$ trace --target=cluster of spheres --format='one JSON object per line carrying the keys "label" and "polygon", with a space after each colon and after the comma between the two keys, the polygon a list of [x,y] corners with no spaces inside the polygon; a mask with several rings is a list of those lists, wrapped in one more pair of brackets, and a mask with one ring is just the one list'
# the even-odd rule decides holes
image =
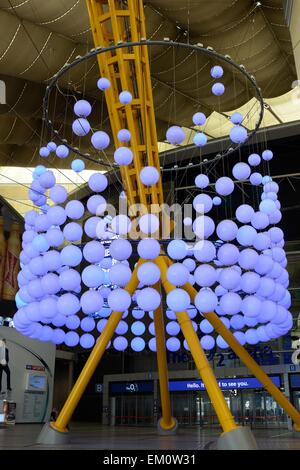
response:
{"label": "cluster of spheres", "polygon": [[[156,345],[153,313],[161,304],[165,313],[167,341],[166,346],[169,351],[178,351],[182,346],[179,324],[176,317],[176,312],[187,311],[204,350],[228,348],[228,344],[218,335],[205,317],[206,313],[215,311],[241,344],[251,345],[272,340],[285,334],[292,328],[292,316],[289,311],[291,301],[283,232],[277,225],[281,219],[278,184],[257,170],[263,161],[270,161],[273,157],[272,150],[265,150],[261,156],[254,153],[249,156],[248,161],[235,164],[230,175],[211,181],[207,174],[199,174],[194,181],[199,191],[192,201],[197,217],[184,219],[183,224],[191,226],[197,242],[188,244],[182,240],[171,240],[166,247],[167,253],[172,262],[167,271],[167,278],[174,288],[168,295],[162,295],[153,287],[161,278],[160,270],[154,261],[160,255],[161,245],[155,237],[160,227],[160,220],[155,214],[143,214],[137,222],[143,236],[137,244],[137,253],[142,261],[137,270],[139,285],[132,297],[125,288],[131,278],[134,267],[132,260],[133,245],[130,241],[131,220],[123,213],[110,218],[106,215],[107,201],[102,194],[108,186],[106,175],[96,172],[90,177],[88,184],[92,194],[87,201],[86,207],[78,200],[67,201],[67,191],[56,183],[53,172],[40,165],[34,170],[29,196],[37,208],[25,214],[25,228],[20,258],[21,270],[18,276],[19,290],[16,298],[18,310],[14,317],[16,330],[29,337],[73,347],[80,343],[83,348],[91,348],[105,326],[112,311],[125,312],[110,345],[120,352],[128,348],[141,352],[146,346],[152,351],[156,351]],[[237,208],[234,220],[225,219],[216,224],[209,214],[213,207],[222,205],[237,187],[236,181],[249,183],[261,192],[259,205],[242,204]],[[130,145],[131,135],[129,129],[120,129],[118,133],[119,144],[114,153],[115,163],[121,167],[130,165],[134,158]],[[76,118],[72,127],[77,136],[84,137],[92,131],[87,119],[93,109],[86,100],[79,100],[74,107]],[[242,124],[243,116],[235,112],[231,117],[233,127],[230,134],[232,142],[241,143],[248,137]],[[156,185],[161,175],[155,167],[145,166],[138,177],[145,187]],[[110,145],[110,137],[105,131],[98,131],[91,134],[91,145],[97,150],[103,150]],[[166,133],[167,140],[174,145],[181,144],[185,139],[185,132],[180,126],[171,126]],[[61,158],[67,157],[65,149],[51,142],[40,149],[40,155],[46,158],[51,151]],[[119,94],[120,103],[125,106],[130,105],[134,98],[126,89]],[[206,121],[205,115],[198,111],[192,118],[194,126],[203,126]],[[202,147],[208,141],[203,131],[195,135],[194,144]],[[198,293],[193,301],[183,287],[187,283],[192,284]],[[211,75],[215,80],[224,76],[222,67],[216,66],[211,69]],[[219,96],[225,91],[223,83],[215,82],[212,88],[214,95]],[[100,77],[97,86],[104,93],[110,86],[109,80]],[[71,165],[74,171],[81,171],[84,167],[82,160],[74,160]],[[83,233],[90,240],[81,245]],[[188,350],[185,340],[182,345]]]}

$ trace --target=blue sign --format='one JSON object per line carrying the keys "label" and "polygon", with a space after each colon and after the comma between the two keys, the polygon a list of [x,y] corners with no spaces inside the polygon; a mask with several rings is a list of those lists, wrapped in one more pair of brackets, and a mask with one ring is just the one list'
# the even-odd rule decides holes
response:
{"label": "blue sign", "polygon": [[[263,388],[263,385],[255,378],[227,378],[225,379],[217,379],[219,385],[222,390],[243,389],[248,389]],[[190,380],[188,381],[169,381],[169,390],[174,392],[177,391],[204,391],[205,387],[204,383],[200,380]],[[281,384],[279,376],[269,377],[278,388]]]}
{"label": "blue sign", "polygon": [[114,382],[110,384],[110,392],[113,393],[150,393],[154,391],[154,382],[152,381],[137,381],[135,382]]}
{"label": "blue sign", "polygon": [[292,389],[293,388],[300,388],[300,374],[294,374],[290,376],[290,381]]}

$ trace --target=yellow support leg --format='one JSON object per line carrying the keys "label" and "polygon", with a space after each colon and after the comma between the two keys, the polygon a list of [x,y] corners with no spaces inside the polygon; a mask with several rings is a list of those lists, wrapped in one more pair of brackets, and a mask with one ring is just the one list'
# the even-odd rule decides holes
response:
{"label": "yellow support leg", "polygon": [[[221,426],[224,432],[229,432],[238,428],[230,411],[213,372],[210,366],[206,356],[200,344],[199,339],[193,327],[191,320],[186,312],[177,312],[176,316],[189,347],[197,368],[202,379],[219,420]],[[155,261],[160,269],[161,273],[162,284],[167,294],[176,288],[167,281],[166,273],[167,269],[167,265],[165,257],[158,257]]]}
{"label": "yellow support leg", "polygon": [[[167,361],[165,345],[165,335],[163,313],[161,304],[154,312],[155,335],[156,339],[157,358],[159,381],[162,412],[162,417],[159,422],[159,428],[167,432],[172,430],[177,427],[177,423],[171,413],[170,395],[169,391],[168,376]],[[160,284],[158,283],[155,287],[157,291],[161,294]]]}
{"label": "yellow support leg", "polygon": [[[107,345],[112,337],[122,317],[123,312],[113,312],[110,317],[104,329],[94,347],[76,382],[59,415],[57,419],[54,423],[51,423],[51,427],[58,431],[63,433],[68,432],[67,426],[77,405],[87,386],[106,349]],[[140,260],[133,271],[131,279],[125,288],[132,296],[138,285],[137,271],[138,267],[144,262]]]}
{"label": "yellow support leg", "polygon": [[[284,395],[274,384],[265,372],[261,368],[242,345],[237,340],[234,335],[230,332],[219,318],[214,312],[204,314],[205,318],[210,322],[215,329],[223,338],[244,364],[263,385],[265,388],[276,401],[286,412],[290,416],[294,423],[294,429],[300,433],[300,414]],[[183,287],[189,294],[193,302],[198,292],[189,284],[185,284]]]}

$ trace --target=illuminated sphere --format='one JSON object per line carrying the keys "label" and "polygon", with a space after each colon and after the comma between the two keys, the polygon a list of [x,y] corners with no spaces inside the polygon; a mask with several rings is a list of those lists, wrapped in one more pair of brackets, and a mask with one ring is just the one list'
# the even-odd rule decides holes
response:
{"label": "illuminated sphere", "polygon": [[255,329],[251,328],[245,332],[245,338],[247,343],[253,345],[258,343],[259,342],[259,338]]}
{"label": "illuminated sphere", "polygon": [[[38,176],[39,176],[45,172],[46,171],[47,171],[46,167],[43,165],[37,165],[35,168],[34,173]],[[56,144],[50,142],[47,146],[50,151],[50,147],[48,147],[51,143],[52,144],[55,146],[56,149]]]}
{"label": "illuminated sphere", "polygon": [[168,267],[167,274],[167,278],[169,282],[175,286],[182,286],[188,282],[189,281],[190,273],[188,269],[184,264],[180,263],[174,263],[174,264]]}
{"label": "illuminated sphere", "polygon": [[48,170],[42,174],[39,178],[39,183],[42,188],[48,189],[52,188],[55,184],[56,180],[54,175],[52,171],[50,170]]}
{"label": "illuminated sphere", "polygon": [[49,244],[45,236],[43,235],[38,235],[33,239],[32,243],[32,247],[40,253],[46,252],[49,248]]}
{"label": "illuminated sphere", "polygon": [[262,156],[263,160],[268,161],[272,160],[273,156],[273,152],[270,150],[265,150],[262,154]]}
{"label": "illuminated sphere", "polygon": [[130,306],[131,302],[131,298],[129,293],[123,289],[119,288],[116,289],[112,291],[111,291],[109,295],[108,296],[108,304],[111,309],[115,311],[119,311],[123,312],[127,310]]}
{"label": "illuminated sphere", "polygon": [[104,197],[100,195],[93,195],[88,198],[87,203],[87,207],[88,211],[92,214],[98,215],[102,215],[105,211],[107,207],[107,203]]}
{"label": "illuminated sphere", "polygon": [[236,211],[236,217],[238,221],[244,224],[246,224],[250,222],[254,214],[254,210],[250,205],[244,204],[238,207]]}
{"label": "illuminated sphere", "polygon": [[260,211],[265,214],[270,215],[277,210],[276,205],[274,201],[269,199],[262,200],[259,206]]}
{"label": "illuminated sphere", "polygon": [[251,272],[246,272],[242,275],[241,279],[241,283],[240,286],[243,291],[249,294],[255,293],[258,289],[260,284],[260,277],[257,273]]}
{"label": "illuminated sphere", "polygon": [[194,274],[195,280],[198,285],[202,287],[209,287],[213,285],[216,281],[216,271],[213,266],[207,264],[203,264],[199,266],[195,270]]}
{"label": "illuminated sphere", "polygon": [[242,315],[238,315],[236,314],[235,316],[234,314],[230,320],[230,324],[232,328],[237,329],[235,330],[242,329],[245,325],[245,321],[243,316]]}
{"label": "illuminated sphere", "polygon": [[79,327],[80,323],[80,318],[76,315],[71,315],[66,318],[65,319],[65,324],[68,329],[73,330],[77,329]]}
{"label": "illuminated sphere", "polygon": [[240,312],[242,303],[242,300],[240,296],[236,293],[232,292],[228,292],[222,296],[220,300],[220,304],[221,308],[225,314],[230,315],[234,315]]}
{"label": "illuminated sphere", "polygon": [[46,147],[41,147],[39,151],[39,155],[44,158],[48,157],[50,153],[50,150]]}
{"label": "illuminated sphere", "polygon": [[52,341],[54,344],[58,345],[63,343],[65,338],[65,334],[67,334],[61,329],[57,328],[53,330]]}
{"label": "illuminated sphere", "polygon": [[239,264],[243,269],[248,270],[254,269],[258,261],[259,256],[257,252],[254,250],[249,248],[245,248],[247,249],[242,250],[239,255]]}
{"label": "illuminated sphere", "polygon": [[248,179],[251,173],[251,170],[248,164],[241,162],[236,164],[235,164],[232,170],[232,173],[235,179],[236,178],[237,180],[241,180],[243,181]]}
{"label": "illuminated sphere", "polygon": [[60,291],[60,282],[59,278],[56,274],[52,273],[47,273],[41,280],[41,284],[42,292],[49,295],[55,294]]}
{"label": "illuminated sphere", "polygon": [[145,347],[145,342],[142,338],[138,337],[136,337],[132,339],[130,345],[132,350],[136,352],[141,352]]}
{"label": "illuminated sphere", "polygon": [[94,148],[101,151],[105,149],[109,146],[110,142],[110,138],[108,134],[106,132],[102,131],[96,131],[91,137],[91,143]]}
{"label": "illuminated sphere", "polygon": [[91,265],[84,268],[81,275],[83,283],[88,287],[91,288],[99,287],[104,281],[104,274],[102,270],[99,266],[93,265]]}
{"label": "illuminated sphere", "polygon": [[225,268],[227,269],[222,269],[222,270],[219,277],[219,282],[220,284],[224,289],[231,290],[235,289],[239,284],[240,282],[240,275],[235,269],[231,268]]}
{"label": "illuminated sphere", "polygon": [[111,256],[115,259],[119,261],[123,261],[129,259],[132,253],[132,247],[129,241],[122,238],[115,240],[113,240],[109,248]]}
{"label": "illuminated sphere", "polygon": [[193,206],[196,211],[197,212],[202,214],[210,211],[213,205],[211,197],[205,194],[198,194],[193,200]]}
{"label": "illuminated sphere", "polygon": [[91,238],[96,238],[98,234],[98,229],[100,225],[101,227],[102,222],[103,222],[101,218],[97,217],[89,217],[91,218],[87,219],[84,225],[84,230],[87,235]]}
{"label": "illuminated sphere", "polygon": [[71,164],[71,169],[77,173],[78,173],[84,170],[85,168],[85,164],[83,160],[79,159],[74,159]]}
{"label": "illuminated sphere", "polygon": [[114,349],[118,351],[125,351],[128,346],[128,341],[125,337],[121,336],[119,336],[114,339],[113,344]]}
{"label": "illuminated sphere", "polygon": [[182,240],[173,240],[168,244],[167,248],[167,252],[170,257],[171,258],[175,260],[180,260],[186,257],[187,255],[187,247],[186,243]]}
{"label": "illuminated sphere", "polygon": [[61,260],[60,253],[54,250],[51,250],[49,251],[43,255],[43,261],[45,268],[49,271],[54,271],[58,270],[61,266]]}
{"label": "illuminated sphere", "polygon": [[109,278],[111,282],[112,285],[116,285],[120,287],[125,287],[130,280],[132,275],[131,271],[129,267],[121,263],[116,263],[118,264],[113,265],[109,272]]}
{"label": "illuminated sphere", "polygon": [[140,335],[144,334],[146,328],[144,323],[140,321],[135,321],[137,322],[133,322],[131,326],[131,332],[136,336],[142,336]]}
{"label": "illuminated sphere", "polygon": [[100,91],[104,91],[106,90],[111,86],[110,82],[107,78],[103,77],[102,77],[98,79],[97,84],[98,89],[102,90]]}
{"label": "illuminated sphere", "polygon": [[147,166],[143,168],[140,173],[140,178],[142,182],[145,186],[150,186],[155,185],[158,181],[160,176],[158,171],[155,167],[151,166]]}
{"label": "illuminated sphere", "polygon": [[214,232],[215,228],[215,224],[212,218],[208,216],[204,215],[201,215],[194,220],[193,225],[193,232],[201,239],[205,238],[209,238]]}
{"label": "illuminated sphere", "polygon": [[31,210],[27,212],[26,211],[25,217],[25,221],[27,225],[33,226],[36,218],[37,218],[38,214],[36,211],[32,210]]}
{"label": "illuminated sphere", "polygon": [[27,287],[26,288],[28,293],[32,298],[36,299],[40,298],[45,294],[43,291],[40,279],[34,279],[29,282]]}
{"label": "illuminated sphere", "polygon": [[41,341],[46,341],[44,342],[51,341],[52,341],[53,337],[53,331],[51,327],[47,326],[43,326],[39,335],[39,338],[37,338]]}
{"label": "illuminated sphere", "polygon": [[[270,224],[276,224],[280,222],[282,218],[282,214],[281,214],[280,210],[276,210],[271,214],[269,216],[269,220]],[[274,201],[269,201],[272,202]]]}
{"label": "illuminated sphere", "polygon": [[181,127],[177,126],[172,126],[167,130],[166,134],[166,138],[169,143],[173,145],[177,145],[182,144],[186,137],[184,130]]}
{"label": "illuminated sphere", "polygon": [[196,243],[193,249],[193,252],[196,259],[200,262],[209,262],[216,258],[216,250],[215,245],[211,242],[207,240],[203,240]]}
{"label": "illuminated sphere", "polygon": [[137,298],[136,300],[138,305],[141,310],[148,311],[148,312],[157,309],[161,302],[161,297],[159,293],[153,288],[149,287],[142,289],[137,293]]}
{"label": "illuminated sphere", "polygon": [[217,346],[221,349],[225,349],[229,348],[229,346],[225,340],[219,335],[218,335],[216,339],[216,342]]}
{"label": "illuminated sphere", "polygon": [[234,185],[233,180],[227,177],[221,177],[216,181],[215,188],[217,193],[222,196],[227,196],[231,194],[234,190]]}
{"label": "illuminated sphere", "polygon": [[57,185],[50,189],[49,195],[50,197],[53,202],[59,204],[64,203],[67,198],[68,194],[66,189],[63,186]]}
{"label": "illuminated sphere", "polygon": [[146,262],[141,265],[138,269],[137,276],[140,282],[144,285],[152,285],[158,282],[160,278],[160,270],[156,264],[152,262]]}
{"label": "illuminated sphere", "polygon": [[100,264],[101,268],[106,269],[110,269],[112,266],[112,258],[110,257],[105,257],[101,262]]}
{"label": "illuminated sphere", "polygon": [[230,120],[233,124],[238,125],[242,123],[243,121],[243,115],[241,113],[237,112],[236,112],[231,115]]}
{"label": "illuminated sphere", "polygon": [[85,100],[80,100],[76,102],[73,109],[75,114],[80,117],[85,117],[89,116],[92,110],[92,108],[89,102]]}
{"label": "illuminated sphere", "polygon": [[71,219],[79,220],[83,215],[84,213],[84,208],[83,204],[79,201],[76,200],[72,200],[67,203],[65,207],[65,212],[67,216]]}
{"label": "illuminated sphere", "polygon": [[58,145],[56,149],[56,156],[63,159],[68,157],[69,153],[69,148],[65,145]]}
{"label": "illuminated sphere", "polygon": [[193,222],[192,223],[192,218],[188,217],[185,217],[183,220],[183,224],[186,226],[191,226]]}
{"label": "illuminated sphere", "polygon": [[90,332],[90,331],[94,330],[95,326],[95,322],[93,318],[87,317],[86,317],[82,319],[80,325],[81,325],[81,329],[86,332]]}
{"label": "illuminated sphere", "polygon": [[100,173],[95,173],[90,176],[88,181],[88,185],[91,190],[95,192],[100,192],[104,191],[107,187],[108,186],[108,182],[107,178],[104,174]]}
{"label": "illuminated sphere", "polygon": [[232,128],[230,132],[230,137],[231,141],[237,144],[240,144],[246,141],[247,137],[248,137],[247,130],[242,126],[237,125]]}
{"label": "illuminated sphere", "polygon": [[130,231],[131,227],[131,223],[130,218],[122,214],[114,217],[111,222],[111,227],[114,233],[118,234],[119,235],[124,235],[128,233]]}
{"label": "illuminated sphere", "polygon": [[80,303],[78,299],[75,295],[70,293],[67,293],[60,296],[57,301],[57,309],[59,313],[66,316],[71,315],[75,315],[80,309]]}
{"label": "illuminated sphere", "polygon": [[219,96],[223,95],[225,91],[225,87],[222,83],[218,82],[212,86],[212,92],[215,96]]}
{"label": "illuminated sphere", "polygon": [[128,328],[128,324],[123,320],[121,320],[118,325],[115,331],[116,331],[116,334],[121,335],[125,334],[126,332],[127,334]]}
{"label": "illuminated sphere", "polygon": [[48,219],[52,225],[58,226],[64,224],[67,218],[65,210],[62,207],[58,206],[52,206],[49,210],[47,214]]}
{"label": "illuminated sphere", "polygon": [[196,265],[195,261],[191,258],[186,258],[183,262],[182,264],[187,268],[189,272],[193,272],[195,270],[196,266]]}
{"label": "illuminated sphere", "polygon": [[76,246],[72,245],[68,245],[63,248],[61,252],[61,259],[62,265],[70,266],[73,267],[77,266],[81,263],[82,259],[82,254],[80,248]]}
{"label": "illuminated sphere", "polygon": [[160,252],[160,245],[158,241],[154,239],[148,238],[149,239],[146,238],[139,241],[137,248],[138,253],[141,258],[147,260],[152,260],[158,257]]}
{"label": "illuminated sphere", "polygon": [[237,340],[242,346],[245,345],[246,341],[245,339],[245,335],[244,333],[240,331],[237,331],[233,333],[234,336]]}
{"label": "illuminated sphere", "polygon": [[222,201],[220,197],[216,196],[217,197],[214,197],[212,201],[213,203],[213,205],[217,206],[221,205]]}
{"label": "illuminated sphere", "polygon": [[224,72],[222,67],[218,65],[214,66],[213,66],[210,71],[210,74],[212,78],[216,78],[217,79],[222,77],[224,73]]}
{"label": "illuminated sphere", "polygon": [[80,285],[81,281],[81,279],[80,275],[76,270],[72,269],[69,269],[62,271],[59,276],[59,282],[62,289],[66,291],[71,291],[73,290]]}
{"label": "illuminated sphere", "polygon": [[253,167],[258,166],[261,162],[261,157],[257,154],[254,153],[252,154],[248,157],[248,161],[249,165],[251,165]]}
{"label": "illuminated sphere", "polygon": [[204,335],[200,340],[201,345],[204,350],[212,350],[215,346],[215,341],[213,337],[209,335]]}
{"label": "illuminated sphere", "polygon": [[277,243],[281,241],[283,239],[284,235],[282,230],[278,227],[271,227],[268,232],[270,236],[272,242]]}
{"label": "illuminated sphere", "polygon": [[155,338],[151,338],[148,343],[148,348],[149,346],[150,351],[155,352],[156,352],[157,348],[156,350],[156,340]]}
{"label": "illuminated sphere", "polygon": [[190,298],[189,294],[182,289],[178,288],[176,288],[168,294],[167,293],[166,301],[169,308],[174,312],[183,311],[187,309],[190,303]]}
{"label": "illuminated sphere", "polygon": [[74,134],[80,137],[87,135],[90,132],[91,128],[89,123],[87,119],[81,118],[77,118],[79,119],[74,120],[72,124],[72,129]]}
{"label": "illuminated sphere", "polygon": [[209,178],[204,174],[200,174],[196,176],[195,180],[195,184],[198,188],[202,189],[206,188],[209,184]]}
{"label": "illuminated sphere", "polygon": [[251,220],[251,224],[254,228],[258,230],[262,230],[266,228],[269,224],[269,219],[267,215],[263,213],[258,211],[259,212],[255,212]]}
{"label": "illuminated sphere", "polygon": [[130,164],[133,160],[133,154],[131,150],[127,147],[120,147],[114,151],[114,159],[117,164],[121,166],[125,165],[125,166]]}
{"label": "illuminated sphere", "polygon": [[85,349],[89,349],[92,348],[95,342],[93,335],[86,333],[87,334],[83,334],[80,338],[80,343],[81,347]]}
{"label": "illuminated sphere", "polygon": [[46,239],[50,246],[58,247],[59,246],[62,244],[65,238],[61,230],[57,228],[50,228],[45,235]]}
{"label": "illuminated sphere", "polygon": [[208,289],[202,289],[197,294],[195,298],[195,302],[194,302],[197,308],[200,312],[202,312],[206,313],[214,311],[218,303],[218,299],[215,293]]}
{"label": "illuminated sphere", "polygon": [[256,230],[251,226],[249,225],[245,225],[241,227],[238,230],[236,238],[239,244],[243,246],[250,246],[254,244],[257,234]]}
{"label": "illuminated sphere", "polygon": [[259,173],[252,173],[250,177],[250,181],[253,186],[257,186],[261,184],[262,182],[262,175]]}
{"label": "illuminated sphere", "polygon": [[67,332],[64,339],[64,342],[67,346],[72,347],[76,346],[79,342],[79,336],[76,332],[72,331],[68,332]]}
{"label": "illuminated sphere", "polygon": [[119,95],[119,99],[120,103],[124,104],[128,104],[132,102],[132,95],[129,91],[125,90],[126,91],[122,91]]}
{"label": "illuminated sphere", "polygon": [[230,220],[224,220],[219,223],[217,227],[216,232],[219,238],[224,241],[231,241],[235,239],[238,229],[236,223]]}
{"label": "illuminated sphere", "polygon": [[213,332],[214,328],[207,319],[205,319],[201,321],[199,327],[200,325],[200,329],[204,334],[208,334],[212,332]]}
{"label": "illuminated sphere", "polygon": [[101,319],[97,324],[97,330],[101,333],[105,327],[107,323],[108,320],[106,319]]}
{"label": "illuminated sphere", "polygon": [[117,136],[119,141],[123,143],[125,143],[129,142],[131,138],[131,134],[129,130],[127,129],[121,129],[120,131],[119,129]]}
{"label": "illuminated sphere", "polygon": [[159,220],[157,216],[152,214],[145,214],[140,217],[139,222],[139,226],[141,231],[146,234],[151,234],[156,232],[159,228]]}
{"label": "illuminated sphere", "polygon": [[63,233],[66,240],[73,242],[81,240],[83,233],[82,227],[78,224],[74,222],[72,222],[67,224],[66,224],[63,230]]}
{"label": "illuminated sphere", "polygon": [[178,351],[180,348],[181,344],[177,337],[170,337],[166,342],[166,346],[168,351],[173,352]]}
{"label": "illuminated sphere", "polygon": [[136,319],[141,319],[145,316],[145,312],[141,310],[133,309],[132,312],[132,316]]}
{"label": "illuminated sphere", "polygon": [[84,313],[88,315],[100,311],[103,305],[103,299],[100,293],[96,291],[92,290],[90,290],[86,292],[81,296],[80,301],[81,308]]}
{"label": "illuminated sphere", "polygon": [[200,126],[205,124],[206,120],[206,116],[201,112],[198,112],[193,115],[192,120],[195,126]]}
{"label": "illuminated sphere", "polygon": [[200,132],[198,133],[196,133],[193,139],[194,144],[198,147],[202,147],[206,145],[207,143],[207,137],[204,133]]}
{"label": "illuminated sphere", "polygon": [[218,253],[218,260],[223,264],[221,265],[229,266],[234,265],[238,260],[239,256],[239,252],[238,248],[234,245],[229,243],[225,243],[219,248]]}
{"label": "illuminated sphere", "polygon": [[256,296],[250,295],[243,298],[242,302],[241,311],[245,316],[254,317],[258,316],[260,312],[262,303]]}
{"label": "illuminated sphere", "polygon": [[166,331],[168,335],[173,336],[177,336],[179,333],[180,332],[180,328],[179,324],[175,321],[170,321],[172,322],[168,322],[166,326]]}

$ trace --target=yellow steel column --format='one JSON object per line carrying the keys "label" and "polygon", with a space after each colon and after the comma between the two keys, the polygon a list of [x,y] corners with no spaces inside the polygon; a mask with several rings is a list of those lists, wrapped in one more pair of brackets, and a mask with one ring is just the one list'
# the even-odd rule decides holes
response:
{"label": "yellow steel column", "polygon": [[[162,417],[159,423],[162,429],[169,430],[175,427],[176,423],[175,419],[172,417],[171,412],[170,396],[168,382],[168,378],[167,361],[165,343],[166,345],[165,335],[163,313],[162,305],[160,305],[154,312],[155,335],[156,339],[157,359],[159,380],[160,392],[162,411]],[[161,294],[161,288],[158,282],[155,287],[157,291]]]}
{"label": "yellow steel column", "polygon": [[[296,431],[300,432],[300,414],[284,395],[274,384],[268,376],[256,362],[247,351],[237,340],[233,334],[226,327],[215,313],[212,312],[204,314],[205,318],[210,322],[215,329],[223,338],[237,355],[245,365],[262,384],[269,393],[294,421],[294,427]],[[197,292],[190,284],[185,284],[183,287],[189,294],[192,300],[194,300]]]}
{"label": "yellow steel column", "polygon": [[[68,432],[67,426],[77,405],[87,386],[98,364],[104,353],[106,348],[118,325],[124,312],[112,312],[112,313],[104,329],[94,347],[76,382],[63,407],[56,421],[50,424],[53,428],[61,432]],[[133,272],[131,279],[124,289],[132,295],[138,285],[137,272],[138,267],[144,262],[140,260]]]}
{"label": "yellow steel column", "polygon": [[[177,312],[176,316],[189,347],[195,363],[201,377],[203,381],[209,396],[224,432],[228,432],[238,428],[230,411],[213,372],[210,366],[206,356],[200,344],[199,339],[193,327],[191,320],[186,312]],[[168,282],[166,275],[167,267],[167,263],[165,257],[158,257],[155,261],[158,266],[159,266],[161,273],[162,284],[167,294],[168,293],[175,289],[175,286]]]}

